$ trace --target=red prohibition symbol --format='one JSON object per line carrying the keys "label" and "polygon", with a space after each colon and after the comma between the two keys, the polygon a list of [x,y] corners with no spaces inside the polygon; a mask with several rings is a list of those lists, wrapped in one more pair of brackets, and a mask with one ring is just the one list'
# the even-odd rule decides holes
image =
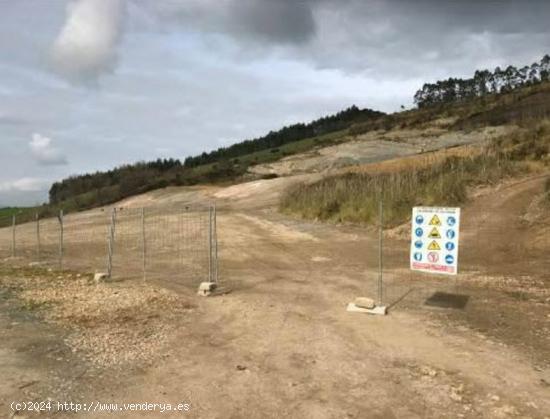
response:
{"label": "red prohibition symbol", "polygon": [[439,257],[438,253],[434,252],[429,252],[427,256],[429,262],[434,263],[438,262],[439,258]]}

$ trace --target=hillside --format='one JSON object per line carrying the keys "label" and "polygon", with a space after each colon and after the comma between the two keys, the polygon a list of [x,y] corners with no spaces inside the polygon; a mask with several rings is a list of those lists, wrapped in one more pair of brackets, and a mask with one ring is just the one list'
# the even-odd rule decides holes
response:
{"label": "hillside", "polygon": [[[167,159],[122,166],[109,171],[76,176],[54,183],[50,190],[50,204],[39,209],[42,214],[51,213],[62,207],[66,212],[105,205],[152,190],[173,186],[187,186],[203,184],[231,184],[257,179],[313,173],[327,174],[350,167],[440,150],[469,145],[485,146],[501,138],[513,136],[550,116],[550,84],[547,80],[547,57],[545,57],[522,83],[512,83],[513,78],[504,76],[498,71],[483,74],[496,74],[498,89],[475,89],[474,93],[465,96],[439,95],[442,99],[419,103],[419,108],[391,114],[386,114],[368,109],[360,109],[354,106],[336,114],[305,124],[296,124],[252,140],[248,140],[198,156],[186,158],[184,162],[177,159]],[[453,84],[447,81],[423,86],[423,91],[451,89]],[[537,152],[545,154],[544,143]],[[475,80],[479,81],[480,72],[476,72]]]}
{"label": "hillside", "polygon": [[[353,143],[332,150],[332,168],[338,166],[338,171],[328,170],[322,180],[294,185],[283,197],[280,208],[284,212],[306,218],[342,222],[370,223],[377,221],[378,201],[383,200],[386,208],[386,223],[391,227],[407,220],[412,205],[439,205],[460,206],[466,202],[473,188],[500,183],[507,178],[534,173],[548,173],[550,169],[550,84],[545,83],[504,94],[480,98],[467,102],[454,103],[391,116],[394,125],[392,129],[357,135]],[[296,170],[318,169],[329,153],[324,152],[314,156],[296,156],[268,166],[263,166],[264,170],[284,171],[293,163]],[[415,157],[407,160],[397,159],[389,172],[381,168],[372,171],[368,163],[406,156]],[[549,202],[550,182],[546,182],[545,202]],[[371,144],[373,151],[364,155],[359,150],[367,150],[367,144]],[[439,148],[445,153],[436,153]],[[348,156],[342,155],[347,150]]]}
{"label": "hillside", "polygon": [[53,184],[50,190],[50,205],[63,208],[67,211],[90,208],[112,203],[124,198],[151,190],[172,186],[184,186],[235,181],[237,179],[250,177],[247,168],[260,163],[275,161],[284,157],[319,147],[345,141],[349,129],[354,123],[374,121],[383,116],[382,112],[359,108],[353,106],[334,115],[324,117],[306,124],[295,124],[252,140],[248,140],[198,156],[186,158],[183,163],[177,159],[161,159],[150,162],[141,162],[116,168],[109,171],[73,176]]}

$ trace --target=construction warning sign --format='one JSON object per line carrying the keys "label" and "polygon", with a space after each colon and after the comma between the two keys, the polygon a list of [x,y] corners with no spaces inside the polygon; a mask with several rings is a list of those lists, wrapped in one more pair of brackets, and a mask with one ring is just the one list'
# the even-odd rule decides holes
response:
{"label": "construction warning sign", "polygon": [[441,239],[441,236],[438,229],[435,227],[433,228],[432,228],[430,232],[428,237],[432,239]]}
{"label": "construction warning sign", "polygon": [[428,250],[433,251],[437,251],[441,250],[441,249],[437,241],[433,240],[428,246]]}
{"label": "construction warning sign", "polygon": [[410,262],[411,269],[421,271],[433,273],[453,275],[457,274],[458,268],[458,254],[460,215],[460,208],[426,207],[414,207],[412,215],[412,234]]}

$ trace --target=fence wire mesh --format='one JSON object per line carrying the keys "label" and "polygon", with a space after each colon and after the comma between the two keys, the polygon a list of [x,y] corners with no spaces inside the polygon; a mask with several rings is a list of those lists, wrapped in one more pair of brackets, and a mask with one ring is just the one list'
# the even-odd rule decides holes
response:
{"label": "fence wire mesh", "polygon": [[24,214],[0,218],[0,259],[38,263],[44,266],[88,272],[105,272],[117,279],[166,279],[177,284],[194,286],[203,281],[217,282],[217,247],[216,212],[214,207],[175,206],[100,209],[67,215],[60,212],[57,217],[42,219]]}

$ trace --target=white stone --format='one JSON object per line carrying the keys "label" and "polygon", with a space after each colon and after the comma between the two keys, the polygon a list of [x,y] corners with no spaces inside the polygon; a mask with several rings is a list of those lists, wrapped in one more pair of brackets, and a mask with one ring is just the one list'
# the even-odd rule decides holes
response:
{"label": "white stone", "polygon": [[373,299],[365,297],[357,297],[354,302],[354,304],[358,307],[368,309],[372,309],[375,307],[375,303]]}
{"label": "white stone", "polygon": [[108,274],[104,273],[95,273],[94,278],[95,281],[98,282],[104,281],[104,280],[108,278]]}
{"label": "white stone", "polygon": [[199,287],[198,293],[196,293],[200,296],[207,296],[211,294],[216,288],[216,283],[212,282],[202,282]]}

